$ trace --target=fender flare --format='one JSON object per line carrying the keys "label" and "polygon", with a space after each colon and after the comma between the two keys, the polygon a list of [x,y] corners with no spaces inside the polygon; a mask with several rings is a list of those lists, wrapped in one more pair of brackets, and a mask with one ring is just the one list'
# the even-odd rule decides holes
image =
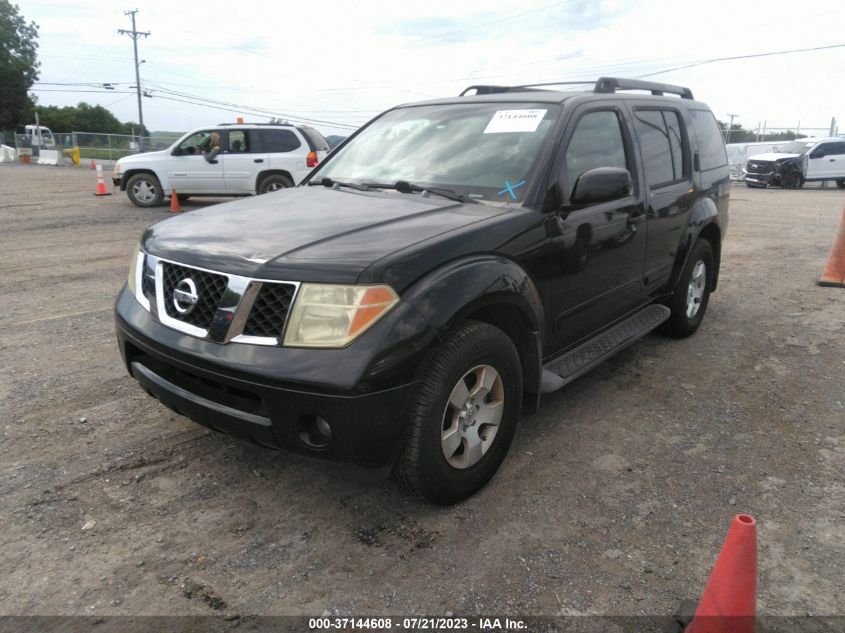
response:
{"label": "fender flare", "polygon": [[162,187],[163,192],[166,196],[170,194],[170,183],[165,174],[164,176],[151,167],[146,166],[129,167],[126,171],[121,173],[121,191],[126,191],[126,184],[131,177],[139,173],[147,173],[151,174],[157,178]]}
{"label": "fender flare", "polygon": [[714,245],[714,255],[716,266],[714,273],[712,290],[716,289],[719,273],[721,256],[721,241],[724,230],[720,223],[718,210],[713,199],[708,196],[700,197],[694,205],[680,239],[678,245],[677,253],[671,274],[664,289],[667,292],[672,292],[686,264],[693,245],[698,238],[705,232],[711,234],[715,231],[719,238]]}
{"label": "fender flare", "polygon": [[498,312],[508,320],[494,324],[505,329],[519,351],[523,366],[523,387],[525,393],[539,394],[542,365],[542,343],[545,324],[545,314],[540,292],[528,272],[511,259],[498,255],[485,254],[464,258],[450,262],[431,272],[416,282],[402,297],[403,301],[411,303],[435,332],[437,341],[441,340],[452,326],[467,318],[485,319],[485,314]]}

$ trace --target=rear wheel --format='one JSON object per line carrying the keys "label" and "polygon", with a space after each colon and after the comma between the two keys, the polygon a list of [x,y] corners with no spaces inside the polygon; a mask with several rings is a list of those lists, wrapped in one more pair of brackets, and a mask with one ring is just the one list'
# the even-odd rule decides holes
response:
{"label": "rear wheel", "polygon": [[715,272],[715,262],[711,245],[708,241],[699,238],[694,245],[683,270],[668,307],[672,310],[670,317],[662,326],[663,331],[673,337],[682,338],[692,335],[698,328],[705,314],[708,304]]}
{"label": "rear wheel", "polygon": [[126,187],[127,194],[130,200],[138,207],[147,208],[155,207],[161,205],[164,197],[161,185],[158,179],[154,174],[146,173],[140,173],[132,176],[128,181]]}
{"label": "rear wheel", "polygon": [[280,174],[270,174],[261,180],[258,190],[259,195],[279,190],[285,188],[293,187],[294,185],[293,181],[287,176]]}
{"label": "rear wheel", "polygon": [[400,487],[438,504],[450,504],[469,496],[482,487],[496,472],[508,451],[516,426],[522,399],[522,373],[519,357],[513,344],[504,332],[490,324],[471,322],[455,330],[435,352],[429,363],[409,410],[408,436],[405,447],[394,468],[393,478]]}
{"label": "rear wheel", "polygon": [[841,189],[845,189],[845,179],[837,179],[836,182],[837,187]]}
{"label": "rear wheel", "polygon": [[782,187],[786,189],[800,189],[803,185],[803,179],[799,173],[793,172],[788,172],[781,177]]}

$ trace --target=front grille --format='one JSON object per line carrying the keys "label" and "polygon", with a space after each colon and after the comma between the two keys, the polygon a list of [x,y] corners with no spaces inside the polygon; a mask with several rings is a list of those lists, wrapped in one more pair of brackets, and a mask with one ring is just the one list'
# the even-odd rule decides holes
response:
{"label": "front grille", "polygon": [[770,174],[773,170],[774,164],[770,162],[760,161],[751,161],[747,163],[746,171],[747,173],[762,174]]}
{"label": "front grille", "polygon": [[145,266],[144,272],[142,276],[142,291],[143,295],[147,297],[148,300],[153,301],[155,300],[155,279],[154,275],[149,275],[147,270]]}
{"label": "front grille", "polygon": [[258,293],[243,331],[243,335],[262,337],[277,337],[282,334],[289,310],[295,291],[295,285],[283,283],[264,283]]}
{"label": "front grille", "polygon": [[[178,265],[164,261],[162,265],[163,275],[163,303],[168,316],[175,319],[203,329],[208,329],[212,323],[218,307],[228,284],[228,279],[226,275],[212,273]],[[173,290],[183,279],[191,279],[196,286],[197,302],[189,313],[183,314],[176,310],[173,300]]]}

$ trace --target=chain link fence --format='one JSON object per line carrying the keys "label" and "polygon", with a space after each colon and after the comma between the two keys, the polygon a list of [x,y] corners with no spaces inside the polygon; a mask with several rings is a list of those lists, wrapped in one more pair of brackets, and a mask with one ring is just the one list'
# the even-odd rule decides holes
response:
{"label": "chain link fence", "polygon": [[40,149],[58,150],[62,154],[68,157],[73,156],[73,150],[78,148],[78,160],[83,161],[94,160],[99,161],[104,160],[115,161],[127,155],[166,149],[174,143],[181,135],[147,136],[143,137],[128,135],[80,132],[54,133],[52,137],[41,137],[41,145],[30,135],[14,134],[13,139],[7,137],[7,140],[12,140],[20,155],[38,156]]}
{"label": "chain link fence", "polygon": [[166,149],[176,141],[181,135],[143,137],[127,135],[73,132],[56,134],[56,146],[65,149],[79,147],[80,159],[109,160],[116,160],[127,155]]}

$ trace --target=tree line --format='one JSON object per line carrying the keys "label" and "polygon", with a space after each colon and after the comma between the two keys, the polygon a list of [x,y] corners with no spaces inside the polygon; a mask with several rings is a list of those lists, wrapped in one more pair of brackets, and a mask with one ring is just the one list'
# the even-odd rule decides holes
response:
{"label": "tree line", "polygon": [[39,106],[36,99],[28,93],[39,77],[40,63],[37,59],[39,27],[35,22],[26,20],[20,13],[18,7],[7,0],[0,0],[0,130],[13,131],[35,122],[35,113],[37,108],[40,123],[55,132],[92,132],[122,134],[141,134],[138,124],[130,122],[122,123],[105,107],[82,102],[75,106]]}

